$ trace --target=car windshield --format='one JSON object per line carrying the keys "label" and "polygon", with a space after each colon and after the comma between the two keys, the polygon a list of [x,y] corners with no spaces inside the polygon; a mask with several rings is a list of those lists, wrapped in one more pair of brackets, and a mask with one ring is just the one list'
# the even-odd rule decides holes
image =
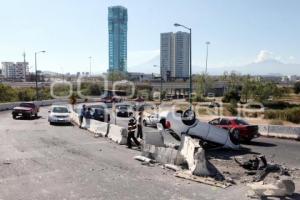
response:
{"label": "car windshield", "polygon": [[65,107],[54,107],[52,111],[52,112],[57,113],[68,113],[68,109]]}
{"label": "car windshield", "polygon": [[94,112],[98,114],[103,114],[104,113],[104,109],[95,109],[95,111]]}
{"label": "car windshield", "polygon": [[236,120],[236,124],[241,125],[249,125],[247,122],[241,119],[236,119],[235,122]]}
{"label": "car windshield", "polygon": [[119,106],[119,110],[120,109],[124,110],[128,108],[128,106]]}
{"label": "car windshield", "polygon": [[28,107],[33,108],[34,106],[34,104],[28,103],[22,103],[21,102],[20,107]]}

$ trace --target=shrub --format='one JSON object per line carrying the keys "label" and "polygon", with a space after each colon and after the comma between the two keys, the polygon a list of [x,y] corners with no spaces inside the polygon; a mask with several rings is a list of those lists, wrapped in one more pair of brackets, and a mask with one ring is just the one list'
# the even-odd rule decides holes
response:
{"label": "shrub", "polygon": [[300,92],[300,81],[299,81],[295,83],[294,86],[294,90],[296,94],[299,94]]}
{"label": "shrub", "polygon": [[281,120],[276,119],[271,121],[270,120],[270,125],[284,125],[283,121]]}
{"label": "shrub", "polygon": [[232,90],[227,93],[225,95],[222,99],[222,102],[227,103],[232,101],[236,101],[236,102],[240,101],[240,96],[238,92],[234,90]]}
{"label": "shrub", "polygon": [[236,101],[231,101],[229,105],[227,107],[228,112],[233,116],[236,116],[238,113],[237,109],[237,105]]}
{"label": "shrub", "polygon": [[263,105],[266,107],[270,109],[278,109],[282,110],[283,109],[296,107],[298,105],[287,103],[289,102],[279,101],[265,101],[264,100]]}
{"label": "shrub", "polygon": [[280,110],[282,111],[274,110],[269,110],[265,112],[265,118],[268,119],[275,119],[289,121],[295,123],[300,123],[300,108],[288,108],[290,109]]}

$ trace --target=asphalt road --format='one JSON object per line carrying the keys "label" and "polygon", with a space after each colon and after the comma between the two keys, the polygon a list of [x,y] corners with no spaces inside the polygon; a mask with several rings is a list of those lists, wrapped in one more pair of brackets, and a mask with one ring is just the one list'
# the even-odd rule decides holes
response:
{"label": "asphalt road", "polygon": [[[244,186],[233,186],[225,190],[176,178],[171,171],[165,170],[158,166],[152,167],[144,166],[139,162],[132,159],[141,153],[116,144],[104,138],[95,138],[88,132],[73,126],[50,126],[47,120],[47,108],[41,108],[40,118],[33,120],[13,120],[9,112],[0,112],[0,199],[24,199],[28,200],[39,199],[131,199],[205,199],[209,200],[246,199],[245,194],[248,189]],[[300,166],[298,153],[300,143],[292,141],[267,139],[257,139],[258,143],[250,146],[255,151],[260,151],[267,154],[276,154],[274,159],[296,166]],[[127,119],[119,119],[124,120],[125,124]]]}

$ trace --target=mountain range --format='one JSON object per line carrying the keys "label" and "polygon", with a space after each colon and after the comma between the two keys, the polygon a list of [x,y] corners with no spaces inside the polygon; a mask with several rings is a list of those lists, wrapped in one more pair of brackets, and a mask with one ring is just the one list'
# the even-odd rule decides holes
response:
{"label": "mountain range", "polygon": [[[208,66],[208,73],[212,75],[222,75],[225,71],[229,72],[234,71],[242,74],[259,75],[279,75],[277,76],[286,75],[300,75],[300,64],[292,63],[284,63],[280,61],[274,59],[265,60],[260,62],[254,62],[249,64],[237,66],[230,66],[218,67]],[[152,73],[153,71],[159,72],[159,70],[152,67],[155,65],[160,66],[160,60],[159,56],[157,56],[139,65],[133,66],[128,68],[129,71],[134,72]],[[193,65],[193,73],[201,73],[204,71],[204,67]]]}

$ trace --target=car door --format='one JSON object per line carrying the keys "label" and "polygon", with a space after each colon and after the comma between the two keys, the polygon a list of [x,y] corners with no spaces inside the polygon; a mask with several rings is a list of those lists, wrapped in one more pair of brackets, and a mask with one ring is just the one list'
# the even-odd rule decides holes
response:
{"label": "car door", "polygon": [[231,124],[229,119],[222,118],[220,121],[219,125],[217,126],[224,129],[230,130],[231,126],[230,127]]}

